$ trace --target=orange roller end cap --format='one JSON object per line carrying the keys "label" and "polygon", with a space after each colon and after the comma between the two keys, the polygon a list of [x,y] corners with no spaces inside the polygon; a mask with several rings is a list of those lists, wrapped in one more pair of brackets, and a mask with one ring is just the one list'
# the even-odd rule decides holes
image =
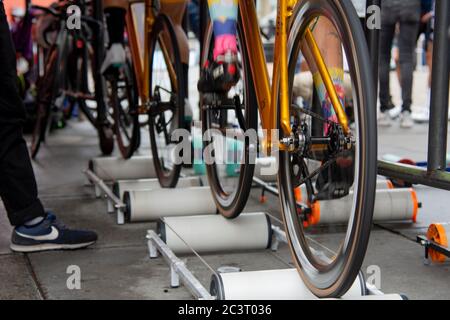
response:
{"label": "orange roller end cap", "polygon": [[412,220],[415,224],[417,222],[417,218],[419,209],[419,202],[417,196],[417,194],[415,190],[411,188],[410,190],[413,203],[413,207]]}
{"label": "orange roller end cap", "polygon": [[302,194],[301,187],[296,187],[298,188],[295,188],[294,192],[295,198],[297,202],[302,202]]}
{"label": "orange roller end cap", "polygon": [[[436,243],[444,247],[448,247],[448,240],[445,228],[442,224],[432,224],[429,228],[427,234],[427,239]],[[446,261],[446,256],[432,249],[429,249],[429,255],[432,261],[436,263],[441,263]]]}
{"label": "orange roller end cap", "polygon": [[308,224],[311,225],[317,225],[320,221],[321,210],[319,201],[317,201],[313,204],[309,204],[309,205],[311,209],[311,213],[308,218]]}

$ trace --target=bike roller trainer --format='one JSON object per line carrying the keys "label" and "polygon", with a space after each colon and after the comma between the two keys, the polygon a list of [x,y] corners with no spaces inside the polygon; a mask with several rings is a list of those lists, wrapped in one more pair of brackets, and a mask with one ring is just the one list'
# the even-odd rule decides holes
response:
{"label": "bike roller trainer", "polygon": [[[213,269],[201,258],[201,254],[212,253],[234,253],[269,249],[276,250],[271,242],[278,242],[287,243],[285,232],[278,227],[273,225],[268,215],[264,213],[246,213],[234,220],[228,220],[219,215],[162,218],[158,226],[158,233],[152,230],[148,231],[147,238],[150,258],[154,259],[161,255],[170,267],[171,288],[176,288],[183,284],[197,299],[209,299],[228,300],[232,299],[251,300],[274,300],[278,299],[293,300],[306,300],[317,299],[307,288],[301,279],[296,269],[222,273]],[[360,299],[401,300],[405,298],[400,295],[385,295],[380,291],[365,282],[361,272],[351,289],[342,299]],[[195,254],[212,273],[209,292],[187,267],[185,263],[177,255],[187,256]]]}
{"label": "bike roller trainer", "polygon": [[[269,270],[245,272],[216,273],[212,275],[210,287],[211,295],[216,296],[218,300],[312,300],[317,299],[307,288],[298,273],[297,269],[284,269],[280,270]],[[406,298],[401,295],[395,294],[387,295],[376,293],[369,286],[365,281],[362,273],[360,273],[352,287],[341,299],[346,300],[357,300],[361,299],[368,300],[372,299],[393,300],[403,300]]]}
{"label": "bike roller trainer", "polygon": [[[115,207],[123,216],[128,209],[137,207],[150,213],[151,220],[159,220],[158,227],[160,235],[150,229],[147,235],[150,257],[155,259],[160,253],[170,267],[172,287],[178,287],[181,281],[195,297],[202,299],[217,299],[216,294],[207,290],[193,275],[183,262],[178,258],[174,252],[185,255],[191,253],[241,252],[251,250],[277,250],[280,243],[287,243],[285,233],[278,227],[273,225],[267,214],[261,213],[244,214],[236,220],[230,221],[217,214],[209,188],[191,187],[195,182],[190,178],[180,179],[180,185],[185,185],[186,189],[160,189],[154,180],[142,179],[143,175],[139,175],[139,181],[134,181],[128,177],[128,181],[118,181],[110,176],[102,176],[107,181],[116,182],[115,193],[110,188],[93,170],[103,170],[102,163],[97,161],[95,166],[91,165],[89,169],[85,172],[88,178],[115,203]],[[357,296],[350,295],[352,299],[370,299],[374,297],[378,299],[388,299],[393,297],[383,295],[379,291],[366,289],[369,296],[363,296],[364,289],[359,291]],[[313,298],[297,275],[298,287],[302,294],[293,295],[289,299],[306,299]],[[222,287],[224,291],[222,297],[229,298],[232,287],[232,282],[221,279],[226,287]],[[122,194],[129,198],[130,208],[117,197]],[[245,283],[247,276],[252,274],[243,272],[233,277],[242,277],[240,283]],[[215,272],[212,281],[231,276]],[[266,284],[261,283],[267,292],[270,285],[270,278],[263,278]],[[278,289],[289,291],[284,285],[278,281]],[[267,299],[278,299],[268,292]],[[140,217],[135,215],[131,220],[138,221]],[[274,279],[283,275],[276,276],[277,271],[273,271]],[[357,278],[360,290],[361,289],[361,279]],[[291,276],[296,274],[296,270],[291,270]],[[137,212],[131,209],[132,216]],[[146,209],[153,203],[151,210]],[[106,161],[106,166],[113,162]],[[290,271],[280,271],[285,274]],[[256,292],[263,292],[259,288]],[[247,298],[252,299],[250,293]],[[148,215],[143,217],[148,220]]]}

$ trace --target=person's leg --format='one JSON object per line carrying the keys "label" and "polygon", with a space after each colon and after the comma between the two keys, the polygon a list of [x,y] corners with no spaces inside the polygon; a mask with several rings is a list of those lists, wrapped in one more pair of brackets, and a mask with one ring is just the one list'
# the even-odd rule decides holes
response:
{"label": "person's leg", "polygon": [[399,45],[399,60],[401,72],[401,81],[403,105],[402,106],[402,111],[406,111],[411,112],[412,96],[413,77],[414,69],[414,56],[416,41],[416,35],[418,31],[419,26],[419,22],[400,22]]}
{"label": "person's leg", "polygon": [[[343,68],[343,56],[341,42],[340,38],[331,22],[327,19],[321,17],[314,28],[313,34],[318,46],[319,46],[322,56],[327,66],[338,95],[342,105],[345,109],[344,71]],[[324,117],[327,119],[337,123],[338,120],[327,91],[323,80],[315,64],[310,62],[312,66],[311,70],[313,74],[313,79],[317,94],[322,107]],[[329,128],[325,127],[324,135],[328,135]],[[312,59],[312,57],[307,59]]]}
{"label": "person's leg", "polygon": [[2,199],[10,221],[11,225],[18,226],[22,225],[38,217],[45,217],[46,214],[42,205],[37,196],[37,188],[34,173],[29,158],[27,146],[22,136],[22,129],[21,124],[6,124],[0,124],[0,195]]}
{"label": "person's leg", "polygon": [[[178,47],[179,48],[181,61],[183,65],[189,65],[189,41],[186,32],[183,27],[183,19],[184,19],[187,7],[187,0],[170,0],[172,1],[162,2],[161,7],[160,13],[167,15],[171,19],[177,39]],[[168,35],[164,35],[164,41],[169,48],[170,45],[170,39]]]}
{"label": "person's leg", "polygon": [[208,61],[205,65],[200,77],[198,84],[198,90],[203,93],[210,92],[227,92],[238,82],[240,75],[237,59],[237,36],[238,0],[208,0],[210,17],[213,23],[214,42],[213,61]]}
{"label": "person's leg", "polygon": [[379,94],[380,102],[380,111],[384,113],[389,110],[392,106],[390,91],[390,72],[391,54],[393,41],[395,34],[395,24],[389,21],[382,24],[380,35],[380,39],[379,78],[380,90]]}
{"label": "person's leg", "polygon": [[113,68],[122,66],[125,62],[126,58],[124,47],[125,17],[128,4],[128,0],[103,0],[109,43],[109,47],[104,61],[102,65],[101,72],[106,73]]}
{"label": "person's leg", "polygon": [[[188,102],[189,82],[189,63],[190,55],[189,40],[186,31],[183,26],[184,18],[187,12],[188,6],[188,0],[179,0],[173,1],[161,2],[161,6],[160,13],[166,15],[171,19],[177,40],[180,56],[184,78],[184,88],[187,95],[185,98]],[[185,103],[184,122],[185,127],[189,129],[193,116],[193,112],[189,103]],[[168,34],[163,34],[163,40],[166,44],[166,48],[171,48],[171,42]]]}
{"label": "person's leg", "polygon": [[104,10],[106,21],[109,40],[109,46],[116,44],[123,44],[124,42],[125,20],[125,16],[128,5],[128,0],[104,0]]}
{"label": "person's leg", "polygon": [[200,28],[200,7],[198,1],[194,0],[190,1],[189,0],[188,7],[189,25],[189,29],[194,33],[197,39],[201,39]]}
{"label": "person's leg", "polygon": [[214,52],[214,60],[230,51],[236,54],[237,50],[237,43],[236,38],[238,10],[238,0],[208,0],[210,17],[213,22],[214,35],[215,39]]}
{"label": "person's leg", "polygon": [[15,227],[12,235],[10,248],[14,251],[21,252],[34,252],[46,250],[67,249],[74,249],[83,248],[93,244],[97,239],[96,233],[90,231],[70,230],[60,223],[53,214],[45,212],[43,207],[37,196],[37,187],[26,144],[22,135],[22,126],[25,115],[24,107],[18,93],[16,82],[15,59],[15,54],[2,2],[0,2],[0,119],[0,195],[7,211],[10,222]]}
{"label": "person's leg", "polygon": [[425,103],[421,108],[417,109],[412,113],[412,117],[414,121],[420,123],[429,121],[430,112],[431,96],[431,92],[432,70],[432,63],[433,47],[433,43],[431,39],[429,39],[426,44],[426,63],[428,67],[429,72],[428,76],[427,97]]}
{"label": "person's leg", "polygon": [[[313,35],[329,72],[341,104],[345,108],[344,72],[343,67],[344,60],[341,39],[332,23],[324,17],[321,17],[314,26]],[[345,151],[338,155],[336,161],[325,170],[321,171],[317,178],[316,187],[318,192],[316,196],[321,200],[339,198],[348,194],[354,178],[354,159],[354,153],[351,151]],[[307,43],[305,41],[302,45],[302,50],[313,77],[314,86],[321,105],[324,117],[334,123],[338,123],[338,119],[321,75],[318,70],[315,60]],[[324,136],[329,135],[332,127],[329,125],[324,125]]]}
{"label": "person's leg", "polygon": [[46,216],[43,207],[37,196],[37,190],[36,183],[32,167],[29,159],[27,147],[22,135],[22,124],[25,117],[25,112],[23,104],[19,96],[16,84],[15,55],[9,30],[2,3],[0,5],[0,115],[0,195],[7,211],[9,220],[13,226],[21,225],[37,217]]}

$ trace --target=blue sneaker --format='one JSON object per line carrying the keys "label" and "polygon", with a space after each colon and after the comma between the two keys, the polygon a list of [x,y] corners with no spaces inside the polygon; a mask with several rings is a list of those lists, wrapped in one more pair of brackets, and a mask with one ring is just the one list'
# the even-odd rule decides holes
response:
{"label": "blue sneaker", "polygon": [[97,234],[91,231],[71,230],[69,229],[56,219],[55,215],[49,212],[46,217],[42,222],[37,225],[28,227],[24,226],[16,227],[13,232],[10,247],[12,251],[26,253],[53,250],[72,250],[84,248],[94,244],[97,240]]}

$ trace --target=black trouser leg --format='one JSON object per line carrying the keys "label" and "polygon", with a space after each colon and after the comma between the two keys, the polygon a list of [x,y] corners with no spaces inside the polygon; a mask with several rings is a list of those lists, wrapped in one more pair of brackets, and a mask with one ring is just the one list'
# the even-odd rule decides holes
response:
{"label": "black trouser leg", "polygon": [[381,111],[382,112],[386,111],[390,103],[391,98],[390,91],[390,71],[391,53],[393,41],[395,33],[395,24],[391,23],[383,23],[382,28],[380,34],[380,59],[379,70],[380,88],[379,88]]}
{"label": "black trouser leg", "polygon": [[35,178],[29,157],[27,147],[22,135],[22,124],[25,117],[25,109],[19,96],[16,83],[15,58],[15,54],[4,10],[3,4],[0,1],[0,195],[7,211],[10,222],[13,226],[21,225],[28,221],[40,216],[44,216],[45,212],[43,207],[37,196],[37,190]]}
{"label": "black trouser leg", "polygon": [[403,101],[402,111],[411,111],[412,97],[412,93],[414,69],[414,55],[417,37],[416,37],[419,27],[419,22],[400,22],[399,45],[399,59],[401,78],[402,99]]}
{"label": "black trouser leg", "polygon": [[109,45],[118,43],[123,44],[124,42],[125,20],[126,10],[122,8],[113,7],[109,7],[104,9],[106,19],[109,39]]}

